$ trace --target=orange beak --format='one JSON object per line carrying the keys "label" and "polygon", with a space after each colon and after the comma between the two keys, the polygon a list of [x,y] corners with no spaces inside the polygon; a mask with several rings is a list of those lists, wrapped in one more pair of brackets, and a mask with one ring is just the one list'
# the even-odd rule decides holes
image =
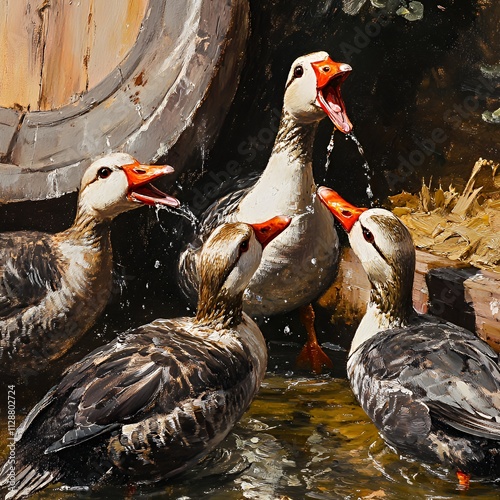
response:
{"label": "orange beak", "polygon": [[288,227],[291,221],[291,217],[283,216],[277,216],[265,222],[254,224],[249,224],[253,229],[255,233],[256,238],[261,244],[263,248],[269,243],[284,230]]}
{"label": "orange beak", "polygon": [[355,223],[363,212],[367,210],[367,208],[362,208],[356,207],[345,200],[335,191],[326,187],[320,187],[317,192],[320,199],[327,207],[348,233],[349,233]]}
{"label": "orange beak", "polygon": [[172,174],[174,171],[173,167],[166,165],[145,165],[135,161],[134,163],[122,166],[122,168],[126,175],[129,187],[127,198],[131,201],[139,202],[148,205],[152,205],[159,204],[174,207],[178,207],[180,204],[179,200],[161,191],[151,184],[151,181],[168,174]]}
{"label": "orange beak", "polygon": [[332,121],[338,130],[346,134],[352,130],[353,126],[346,114],[345,107],[340,90],[341,85],[349,75],[352,70],[351,66],[345,63],[339,63],[334,61],[329,57],[322,61],[311,63],[316,75],[317,81],[317,102],[319,105]]}

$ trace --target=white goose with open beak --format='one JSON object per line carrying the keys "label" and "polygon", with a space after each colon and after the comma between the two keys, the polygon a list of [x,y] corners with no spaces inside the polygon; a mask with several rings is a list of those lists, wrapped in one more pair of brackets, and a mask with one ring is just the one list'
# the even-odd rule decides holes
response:
{"label": "white goose with open beak", "polygon": [[[292,65],[286,83],[281,121],[272,152],[264,172],[253,186],[230,194],[217,201],[202,215],[197,232],[182,252],[179,264],[179,281],[187,296],[195,299],[197,286],[199,254],[203,243],[216,226],[225,221],[263,221],[277,213],[293,217],[290,228],[278,237],[267,247],[260,265],[245,293],[244,309],[252,316],[264,316],[287,312],[302,306],[306,307],[329,287],[338,267],[339,249],[338,239],[331,214],[317,198],[312,166],[313,143],[319,122],[328,116],[336,128],[346,135],[352,128],[339,89],[351,71],[350,65],[334,62],[325,51],[299,57]],[[315,371],[320,371],[322,364],[332,364],[317,343],[311,319],[308,326],[309,338],[307,353],[312,353],[311,363]],[[310,318],[312,309],[305,315]]]}

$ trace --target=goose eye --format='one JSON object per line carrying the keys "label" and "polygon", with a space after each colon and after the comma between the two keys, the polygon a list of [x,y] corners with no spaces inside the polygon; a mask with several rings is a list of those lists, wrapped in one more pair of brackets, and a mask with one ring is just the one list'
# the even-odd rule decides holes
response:
{"label": "goose eye", "polygon": [[109,167],[102,167],[98,170],[97,175],[98,177],[102,179],[108,178],[112,171]]}
{"label": "goose eye", "polygon": [[299,78],[303,76],[304,72],[303,67],[300,65],[299,65],[295,67],[293,75],[295,78]]}
{"label": "goose eye", "polygon": [[364,239],[369,243],[371,244],[374,243],[375,239],[373,233],[367,229],[365,228],[364,227],[362,231],[363,233]]}
{"label": "goose eye", "polygon": [[240,255],[248,250],[249,246],[249,240],[245,240],[240,244],[239,251]]}

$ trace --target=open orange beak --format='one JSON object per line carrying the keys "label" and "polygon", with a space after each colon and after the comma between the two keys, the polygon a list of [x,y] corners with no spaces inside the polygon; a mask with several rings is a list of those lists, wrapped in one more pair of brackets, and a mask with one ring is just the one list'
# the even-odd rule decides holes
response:
{"label": "open orange beak", "polygon": [[317,102],[333,122],[336,128],[345,134],[349,133],[353,127],[345,111],[345,105],[341,96],[340,87],[352,70],[351,66],[345,63],[339,63],[334,61],[329,57],[322,61],[311,63],[316,75],[317,83]]}
{"label": "open orange beak", "polygon": [[349,203],[345,200],[335,191],[326,187],[319,187],[317,193],[320,199],[327,207],[348,233],[349,233],[355,223],[363,212],[367,210],[367,208],[363,208],[357,207]]}
{"label": "open orange beak", "polygon": [[145,165],[135,161],[134,163],[122,166],[122,168],[127,177],[129,187],[127,195],[129,200],[149,205],[159,204],[174,207],[178,207],[180,204],[179,200],[161,191],[150,183],[155,179],[174,172],[173,167],[166,165]]}
{"label": "open orange beak", "polygon": [[253,229],[255,233],[256,238],[261,244],[263,248],[269,243],[284,230],[288,227],[291,221],[291,217],[283,216],[277,216],[265,222],[254,224],[249,224]]}

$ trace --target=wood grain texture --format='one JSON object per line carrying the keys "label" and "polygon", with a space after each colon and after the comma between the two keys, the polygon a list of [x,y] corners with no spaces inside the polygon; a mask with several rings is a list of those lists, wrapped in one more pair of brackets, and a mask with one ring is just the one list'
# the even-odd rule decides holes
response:
{"label": "wood grain texture", "polygon": [[126,56],[136,41],[149,0],[137,0],[130,2],[111,0],[104,2],[89,0],[70,2],[63,0],[11,0],[0,5],[0,106],[7,108],[14,106],[33,111],[57,109],[74,102],[84,93],[102,81]]}
{"label": "wood grain texture", "polygon": [[476,330],[481,338],[486,341],[498,352],[500,352],[500,277],[498,273],[487,271],[481,271],[464,282],[465,296],[466,300],[472,304],[474,309],[476,320]]}
{"label": "wood grain texture", "polygon": [[[465,328],[475,331],[478,336],[490,344],[496,351],[500,353],[500,274],[489,271],[482,271],[470,266],[417,249],[413,291],[413,304],[418,313],[430,313]],[[331,288],[318,300],[321,306],[331,311],[333,323],[339,322],[356,326],[364,315],[369,298],[371,286],[359,260],[350,248],[344,248],[337,277]]]}
{"label": "wood grain texture", "polygon": [[0,106],[7,108],[19,108],[26,109],[31,106],[37,110],[40,94],[40,81],[42,68],[44,39],[45,33],[43,28],[45,0],[8,0],[0,3]]}
{"label": "wood grain texture", "polygon": [[[211,144],[222,123],[236,90],[244,60],[243,53],[249,30],[249,13],[248,0],[192,0],[144,1],[145,11],[137,38],[131,48],[109,74],[99,81],[105,71],[99,61],[88,58],[86,78],[70,73],[66,83],[75,97],[74,102],[55,109],[44,96],[43,102],[50,110],[28,110],[21,107],[19,121],[9,129],[8,153],[0,156],[0,203],[57,197],[77,189],[82,174],[93,158],[111,151],[125,151],[145,162],[165,161],[175,166],[177,174]],[[123,39],[112,40],[96,37],[89,23],[87,31],[81,31],[78,43],[73,48],[80,59],[89,46],[101,53],[108,43],[123,47]],[[138,17],[137,5],[133,8],[126,2],[119,2],[129,9],[122,12],[119,22],[127,26],[129,19]],[[92,20],[103,15],[102,2],[83,0],[79,4],[93,5]],[[46,78],[57,94],[61,89],[55,88],[62,83]],[[119,35],[131,41],[132,31]],[[62,62],[66,57],[67,47],[58,56]],[[204,134],[198,133],[202,125]]]}

